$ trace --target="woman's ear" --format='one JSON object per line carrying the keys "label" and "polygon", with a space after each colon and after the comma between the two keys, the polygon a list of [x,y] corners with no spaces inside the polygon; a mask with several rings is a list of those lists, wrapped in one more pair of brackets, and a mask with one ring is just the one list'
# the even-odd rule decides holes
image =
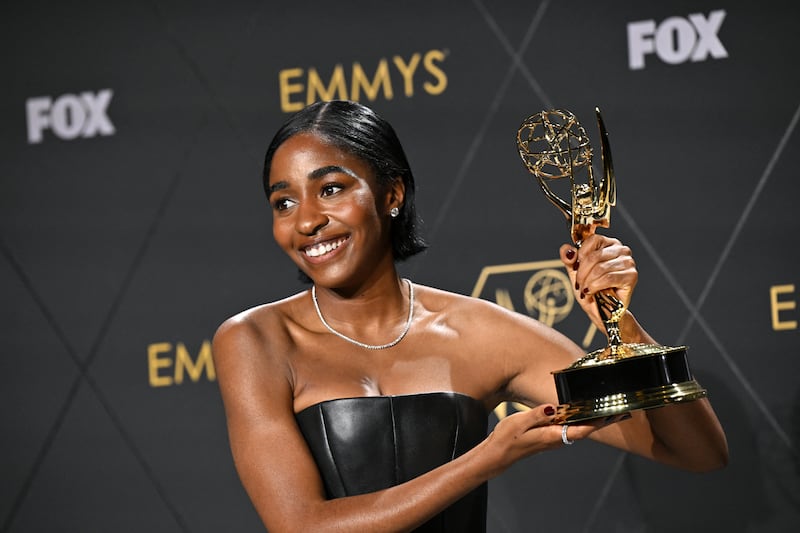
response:
{"label": "woman's ear", "polygon": [[386,197],[387,203],[387,213],[393,208],[397,208],[398,210],[402,210],[405,197],[405,184],[400,176],[394,178],[389,186]]}

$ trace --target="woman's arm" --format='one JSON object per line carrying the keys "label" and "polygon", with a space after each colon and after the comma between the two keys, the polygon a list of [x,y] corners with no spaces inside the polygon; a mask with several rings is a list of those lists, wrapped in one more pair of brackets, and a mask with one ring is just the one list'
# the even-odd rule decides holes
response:
{"label": "woman's arm", "polygon": [[[705,398],[685,403],[675,404],[659,408],[633,412],[631,419],[599,429],[591,438],[638,454],[668,465],[691,471],[702,472],[724,467],[729,459],[726,437],[709,401]],[[630,313],[626,313],[623,322],[623,338],[628,342],[653,343],[652,339],[641,328]],[[638,329],[640,334],[633,333]]]}
{"label": "woman's arm", "polygon": [[218,379],[227,417],[230,442],[235,464],[241,480],[263,522],[271,532],[290,531],[405,531],[420,525],[482,483],[501,472],[521,457],[560,446],[560,435],[552,423],[554,408],[546,406],[505,419],[488,438],[467,453],[448,463],[406,483],[371,494],[327,500],[317,468],[294,419],[291,371],[285,359],[268,351],[265,346],[274,346],[249,319],[231,319],[221,326],[214,338],[213,350]]}
{"label": "woman's arm", "polygon": [[[724,432],[708,400],[702,399],[682,404],[677,404],[655,409],[634,412],[629,420],[605,426],[598,422],[570,425],[569,438],[574,440],[588,437],[669,465],[693,471],[705,471],[722,467],[727,463],[728,451]],[[604,331],[602,320],[593,302],[593,296],[597,291],[613,288],[618,298],[628,305],[639,275],[629,249],[617,240],[598,235],[593,235],[586,239],[580,249],[567,245],[562,246],[560,255],[569,273],[576,299],[595,325]],[[544,350],[539,350],[536,359],[520,352],[511,355],[520,367],[508,386],[511,394],[533,405],[542,402],[556,402],[555,389],[550,371],[565,368],[584,353],[567,339],[558,339]],[[625,342],[655,343],[630,312],[626,312],[620,323],[622,337]],[[531,343],[537,342],[532,335]]]}

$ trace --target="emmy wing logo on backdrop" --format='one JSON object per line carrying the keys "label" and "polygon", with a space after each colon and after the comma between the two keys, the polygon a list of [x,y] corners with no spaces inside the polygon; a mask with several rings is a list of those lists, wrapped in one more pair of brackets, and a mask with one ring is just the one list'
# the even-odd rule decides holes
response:
{"label": "emmy wing logo on backdrop", "polygon": [[[550,326],[563,321],[569,314],[574,306],[574,295],[570,288],[570,281],[560,260],[545,261],[489,266],[483,268],[472,292],[472,296],[493,300],[500,305],[512,311],[519,311],[523,307],[530,316]],[[515,289],[513,297],[509,288],[512,284]]]}
{"label": "emmy wing logo on backdrop", "polygon": [[645,68],[645,55],[654,54],[665,63],[673,65],[690,61],[695,62],[704,61],[710,58],[716,59],[727,58],[728,54],[718,35],[726,14],[725,10],[714,10],[707,17],[699,13],[691,14],[686,18],[675,16],[666,19],[659,24],[654,20],[647,20],[632,22],[627,25],[629,56],[629,69],[638,70]]}
{"label": "emmy wing logo on backdrop", "polygon": [[29,98],[26,102],[27,134],[29,144],[38,144],[44,140],[44,131],[49,129],[57,137],[63,140],[70,140],[78,138],[91,138],[97,136],[109,136],[115,134],[115,128],[108,115],[108,108],[114,92],[110,89],[106,89],[96,92],[83,92],[79,94],[66,94],[54,99],[50,96],[45,96]]}

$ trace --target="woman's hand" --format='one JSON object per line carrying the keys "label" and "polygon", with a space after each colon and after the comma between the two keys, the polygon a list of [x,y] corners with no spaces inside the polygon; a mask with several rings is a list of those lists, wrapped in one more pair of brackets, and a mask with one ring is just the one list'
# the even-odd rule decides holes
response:
{"label": "woman's hand", "polygon": [[594,301],[594,295],[601,291],[612,289],[617,297],[627,309],[638,279],[638,272],[630,249],[616,239],[594,233],[584,240],[580,248],[573,245],[562,245],[560,249],[560,258],[565,265],[571,281],[576,300],[600,331],[605,331],[603,320]]}
{"label": "woman's hand", "polygon": [[[497,455],[498,470],[492,473],[492,477],[498,475],[520,459],[544,451],[560,448],[568,445],[562,439],[563,426],[559,423],[555,407],[549,404],[538,406],[527,411],[518,412],[500,420],[485,442]],[[567,431],[567,437],[570,443],[587,438],[596,431],[613,423],[629,418],[628,413],[569,425]]]}

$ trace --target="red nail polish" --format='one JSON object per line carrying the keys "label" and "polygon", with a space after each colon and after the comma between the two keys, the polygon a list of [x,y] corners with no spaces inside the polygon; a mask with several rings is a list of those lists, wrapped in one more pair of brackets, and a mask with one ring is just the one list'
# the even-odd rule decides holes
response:
{"label": "red nail polish", "polygon": [[580,287],[577,281],[576,280],[575,286],[575,290],[580,290]]}
{"label": "red nail polish", "polygon": [[572,267],[574,271],[577,271],[580,263],[579,260],[577,260],[573,263]]}
{"label": "red nail polish", "polygon": [[572,249],[568,249],[566,253],[565,254],[568,260],[572,260],[573,259],[575,255],[575,251]]}
{"label": "red nail polish", "polygon": [[583,291],[583,293],[588,294],[589,290],[588,288],[584,288]]}
{"label": "red nail polish", "polygon": [[544,410],[545,415],[549,416],[553,416],[555,413],[555,409],[551,406],[546,406]]}

